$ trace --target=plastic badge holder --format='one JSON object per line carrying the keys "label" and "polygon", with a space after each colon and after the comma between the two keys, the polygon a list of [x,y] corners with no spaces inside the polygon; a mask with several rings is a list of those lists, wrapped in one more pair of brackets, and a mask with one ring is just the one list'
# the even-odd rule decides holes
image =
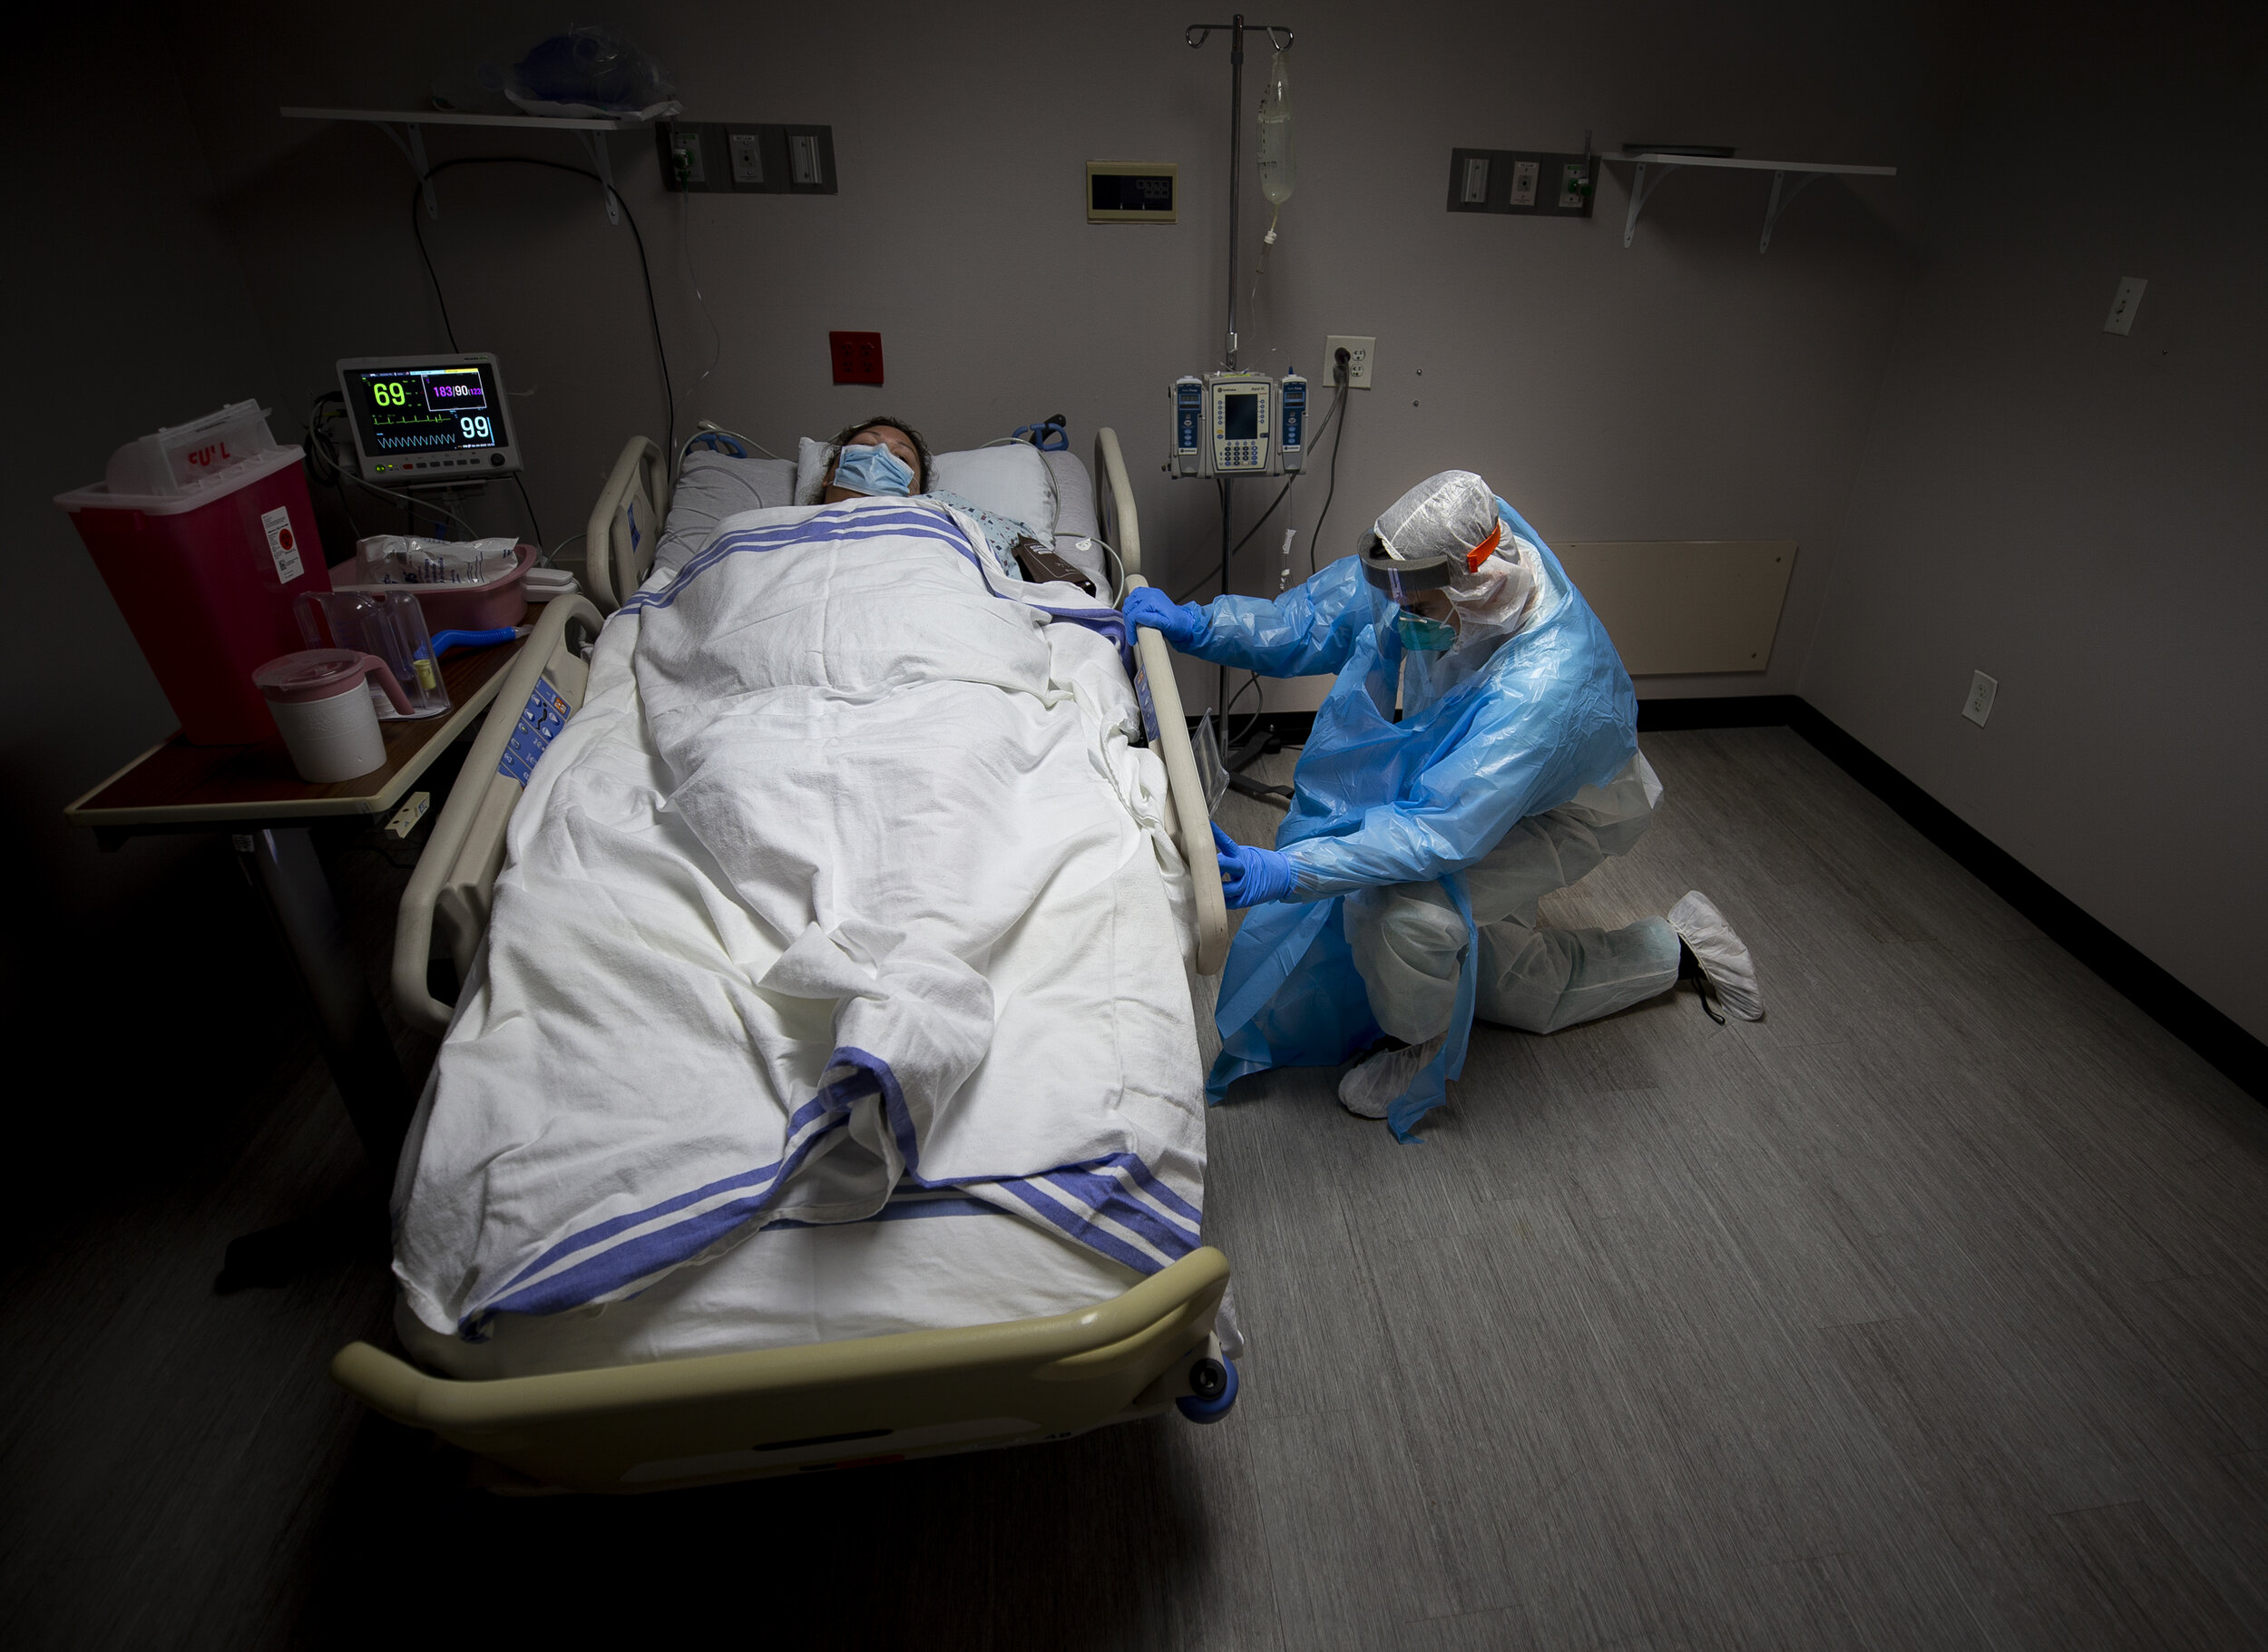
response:
{"label": "plastic badge holder", "polygon": [[338,648],[383,660],[404,692],[410,709],[399,710],[372,686],[373,707],[381,720],[429,718],[447,711],[453,704],[434,657],[424,609],[412,587],[353,589],[301,594],[296,605],[299,629],[310,649]]}

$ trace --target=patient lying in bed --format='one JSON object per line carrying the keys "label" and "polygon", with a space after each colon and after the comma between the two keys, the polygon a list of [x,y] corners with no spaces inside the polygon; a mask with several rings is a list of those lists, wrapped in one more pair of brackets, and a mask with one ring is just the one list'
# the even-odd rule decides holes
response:
{"label": "patient lying in bed", "polygon": [[[1163,768],[1143,748],[1114,611],[1033,605],[985,553],[981,528],[957,506],[840,490],[823,503],[729,517],[703,549],[630,601],[600,635],[585,703],[538,765],[513,819],[486,943],[419,1111],[396,1190],[396,1274],[421,1335],[509,1341],[511,1326],[639,1295],[665,1302],[714,1270],[762,1267],[770,1235],[865,1223],[903,1209],[942,1240],[955,1222],[1010,1223],[1091,1262],[1061,1274],[1070,1306],[1187,1255],[1199,1241],[1204,1137],[1199,1064],[1185,973],[1187,872],[1165,831]],[[819,1315],[695,1313],[692,1325],[659,1328],[640,1305],[636,1333],[611,1358],[656,1357],[826,1334]],[[1033,1312],[1028,1295],[992,1303],[973,1278],[969,1299],[907,1301],[855,1322],[875,1330]],[[928,455],[910,431],[861,427],[921,482]],[[807,1268],[804,1251],[774,1249],[782,1267]],[[604,1363],[582,1337],[572,1359]]]}
{"label": "patient lying in bed", "polygon": [[994,559],[1007,577],[1020,581],[1027,577],[1019,552],[1046,552],[1038,528],[996,513],[957,494],[929,489],[934,462],[924,439],[913,426],[893,417],[881,415],[846,428],[830,444],[835,455],[827,464],[821,498],[830,504],[863,497],[924,496],[975,520]]}

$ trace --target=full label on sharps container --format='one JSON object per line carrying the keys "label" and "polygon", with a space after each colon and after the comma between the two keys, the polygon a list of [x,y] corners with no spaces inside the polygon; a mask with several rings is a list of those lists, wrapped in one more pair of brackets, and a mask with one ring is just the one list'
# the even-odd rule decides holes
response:
{"label": "full label on sharps container", "polygon": [[498,767],[497,773],[511,777],[524,787],[538,761],[573,710],[547,678],[542,678],[523,709]]}
{"label": "full label on sharps container", "polygon": [[263,514],[261,520],[269,550],[279,581],[287,584],[300,577],[303,572],[303,563],[286,507],[279,507]]}

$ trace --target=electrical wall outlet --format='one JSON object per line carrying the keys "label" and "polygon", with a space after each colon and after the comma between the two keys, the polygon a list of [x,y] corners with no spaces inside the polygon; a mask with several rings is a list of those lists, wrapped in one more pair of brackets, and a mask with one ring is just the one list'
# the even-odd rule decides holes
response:
{"label": "electrical wall outlet", "polygon": [[765,181],[761,134],[755,132],[731,132],[728,137],[732,177],[735,184],[761,186]]}
{"label": "electrical wall outlet", "polygon": [[2147,283],[2144,278],[2126,277],[2119,282],[2109,314],[2103,330],[2121,336],[2128,336],[2140,300]]}
{"label": "electrical wall outlet", "polygon": [[1979,670],[1973,672],[1970,689],[1961,712],[1962,717],[1980,727],[1986,726],[1997,691],[1997,679]]}
{"label": "electrical wall outlet", "polygon": [[1337,381],[1337,352],[1343,347],[1349,352],[1346,387],[1366,389],[1372,387],[1372,372],[1376,341],[1374,337],[1329,336],[1326,340],[1320,382],[1336,386]]}
{"label": "electrical wall outlet", "polygon": [[1533,207],[1536,201],[1538,178],[1540,163],[1532,159],[1515,162],[1512,187],[1509,200],[1510,205],[1517,207]]}

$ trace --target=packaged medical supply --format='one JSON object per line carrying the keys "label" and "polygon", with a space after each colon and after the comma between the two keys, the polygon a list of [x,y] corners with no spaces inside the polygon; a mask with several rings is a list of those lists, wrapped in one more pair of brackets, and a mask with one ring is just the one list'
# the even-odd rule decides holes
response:
{"label": "packaged medical supply", "polygon": [[205,745],[249,744],[269,738],[276,725],[250,675],[258,665],[299,645],[291,607],[298,594],[330,589],[298,448],[276,446],[257,404],[246,401],[124,445],[112,456],[103,483],[56,495],[55,503],[68,513],[164,691],[188,740]]}
{"label": "packaged medical supply", "polygon": [[401,716],[421,718],[445,712],[453,703],[435,662],[439,657],[419,598],[409,589],[353,588],[303,595],[297,601],[298,617],[303,640],[312,649],[329,648],[377,658],[385,663],[410,705],[407,713],[396,713],[390,702],[373,704],[380,719]]}
{"label": "packaged medical supply", "polygon": [[381,660],[348,650],[328,649],[296,652],[266,662],[251,675],[267,702],[301,779],[313,783],[328,783],[355,778],[382,767],[386,759],[384,738],[367,680],[382,691],[400,715],[409,716],[409,703],[398,681]]}
{"label": "packaged medical supply", "polygon": [[375,536],[358,543],[357,561],[351,570],[342,570],[341,589],[408,591],[423,604],[429,630],[484,630],[519,624],[527,609],[526,577],[539,553],[536,548],[503,538],[451,543],[407,536]]}
{"label": "packaged medical supply", "polygon": [[404,535],[378,535],[357,541],[358,574],[355,582],[360,585],[466,585],[484,583],[513,570],[517,558],[517,541],[508,537],[455,542]]}

